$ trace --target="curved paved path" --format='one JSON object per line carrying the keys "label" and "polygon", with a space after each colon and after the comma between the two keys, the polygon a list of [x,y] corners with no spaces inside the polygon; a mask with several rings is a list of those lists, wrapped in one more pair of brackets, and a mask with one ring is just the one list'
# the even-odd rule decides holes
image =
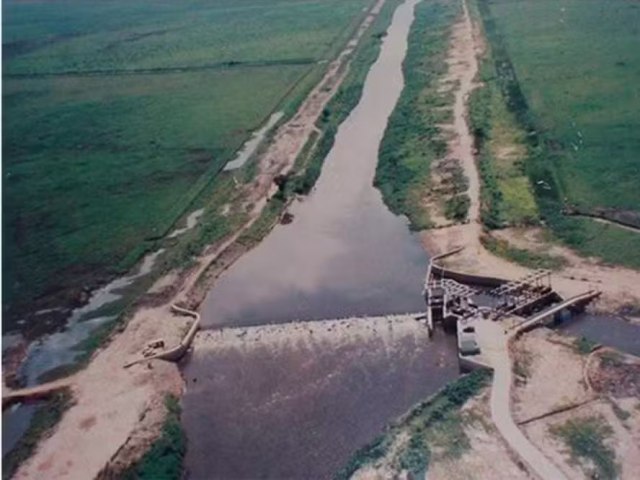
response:
{"label": "curved paved path", "polygon": [[509,335],[505,334],[501,323],[488,320],[478,320],[476,327],[479,343],[484,354],[489,359],[494,371],[490,403],[492,420],[500,433],[513,451],[517,453],[527,466],[529,470],[543,480],[566,480],[567,478],[561,470],[538,450],[522,432],[515,423],[511,413],[511,398],[512,368],[508,348],[508,343],[513,334]]}
{"label": "curved paved path", "polygon": [[[480,246],[478,240],[481,234],[480,215],[480,181],[473,148],[473,139],[467,121],[469,95],[477,85],[474,82],[478,68],[477,58],[478,48],[466,2],[463,0],[463,18],[453,29],[453,45],[449,61],[450,73],[459,83],[455,93],[454,112],[454,127],[457,137],[450,146],[451,154],[460,159],[465,175],[469,180],[468,194],[471,201],[468,215],[469,221],[467,227],[470,244]],[[490,403],[492,420],[510,448],[520,456],[530,471],[544,480],[566,480],[566,476],[529,441],[515,423],[511,413],[511,390],[512,374],[508,348],[510,336],[503,331],[504,325],[487,320],[476,320],[477,339],[483,354],[493,367],[494,372]]]}

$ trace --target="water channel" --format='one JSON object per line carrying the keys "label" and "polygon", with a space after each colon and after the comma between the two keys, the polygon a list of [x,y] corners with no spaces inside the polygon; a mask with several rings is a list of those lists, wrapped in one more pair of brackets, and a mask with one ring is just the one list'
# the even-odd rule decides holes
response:
{"label": "water channel", "polygon": [[[197,346],[184,372],[188,387],[183,400],[183,420],[188,439],[187,468],[192,479],[227,478],[330,478],[358,448],[375,438],[390,421],[458,375],[455,339],[442,335],[430,342],[426,330],[410,326],[402,328],[389,321],[358,334],[350,333],[345,341],[322,340],[307,327],[303,336],[286,337],[270,348],[263,335],[225,349],[214,342]],[[272,324],[306,320],[425,311],[421,294],[428,258],[416,235],[410,232],[406,219],[390,213],[373,183],[379,146],[388,120],[403,87],[402,65],[416,0],[408,0],[397,8],[377,59],[369,71],[359,104],[341,125],[314,191],[307,198],[292,205],[293,223],[277,226],[260,245],[244,256],[220,278],[206,299],[202,311],[204,328]],[[201,333],[201,338],[214,337],[213,331]]]}
{"label": "water channel", "polygon": [[420,296],[427,265],[427,257],[416,236],[410,233],[406,219],[392,214],[383,203],[380,192],[372,186],[376,167],[378,150],[389,116],[395,105],[403,86],[401,65],[406,49],[407,34],[413,17],[414,0],[409,0],[397,10],[383,43],[380,55],[368,74],[360,102],[338,129],[333,148],[327,156],[322,173],[312,194],[303,200],[293,204],[290,211],[295,217],[291,224],[278,226],[259,246],[244,256],[219,280],[206,299],[203,309],[204,326],[247,325],[372,314],[424,311],[424,302]]}

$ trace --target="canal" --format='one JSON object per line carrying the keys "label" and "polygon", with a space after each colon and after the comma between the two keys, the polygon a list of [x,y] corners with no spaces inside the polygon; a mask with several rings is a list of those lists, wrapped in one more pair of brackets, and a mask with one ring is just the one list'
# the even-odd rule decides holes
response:
{"label": "canal", "polygon": [[379,146],[390,115],[403,88],[402,63],[417,0],[406,0],[395,12],[378,57],[368,73],[360,102],[340,126],[313,193],[291,206],[294,222],[278,226],[253,250],[241,258],[218,281],[205,300],[202,312],[204,330],[184,371],[187,387],[183,400],[183,421],[188,439],[187,468],[191,478],[330,478],[357,449],[375,438],[390,421],[458,375],[455,339],[439,335],[431,342],[423,325],[410,316],[399,322],[382,318],[358,329],[350,323],[328,326],[322,319],[425,311],[421,294],[428,258],[416,235],[411,233],[406,219],[390,213],[373,183]]}

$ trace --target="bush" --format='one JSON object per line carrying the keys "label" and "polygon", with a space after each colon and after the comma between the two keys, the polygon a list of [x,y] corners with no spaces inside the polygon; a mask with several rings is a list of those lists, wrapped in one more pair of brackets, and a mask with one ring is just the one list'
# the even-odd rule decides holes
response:
{"label": "bush", "polygon": [[460,195],[457,195],[448,199],[445,204],[445,217],[450,220],[454,220],[460,222],[464,222],[467,218],[470,202],[468,195],[464,194]]}
{"label": "bush", "polygon": [[594,348],[597,344],[583,336],[575,339],[574,343],[574,347],[578,353],[583,354],[581,355],[586,355],[592,352]]}
{"label": "bush", "polygon": [[428,445],[424,441],[420,434],[413,434],[405,451],[403,451],[399,459],[399,461],[401,468],[408,470],[416,477],[421,476],[428,466],[430,454]]}
{"label": "bush", "polygon": [[182,429],[180,421],[181,410],[178,399],[172,395],[168,395],[165,400],[165,405],[167,409],[167,415],[160,438],[155,441],[149,450],[136,465],[132,466],[122,477],[126,480],[181,480],[183,469],[183,462],[186,451],[186,437]]}
{"label": "bush", "polygon": [[596,470],[596,475],[594,478],[615,480],[617,477],[617,466],[615,462],[615,454],[613,450],[604,444],[605,439],[611,435],[612,431],[611,427],[600,417],[587,417],[568,421],[561,425],[552,427],[551,431],[562,438],[569,447],[572,455],[575,459],[581,458],[592,462]]}

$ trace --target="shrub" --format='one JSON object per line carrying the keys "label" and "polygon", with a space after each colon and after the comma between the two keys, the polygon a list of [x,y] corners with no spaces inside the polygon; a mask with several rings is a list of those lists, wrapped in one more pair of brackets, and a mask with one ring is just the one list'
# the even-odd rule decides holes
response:
{"label": "shrub", "polygon": [[448,199],[445,204],[445,217],[448,219],[457,221],[462,222],[466,220],[467,218],[470,202],[468,195],[463,194],[454,196]]}
{"label": "shrub", "polygon": [[617,466],[615,462],[615,454],[613,450],[604,444],[605,440],[611,435],[612,431],[611,427],[600,417],[590,417],[570,420],[565,423],[551,428],[552,432],[563,439],[570,449],[572,457],[577,460],[581,458],[592,462],[596,470],[596,476],[594,478],[615,480],[617,477]]}
{"label": "shrub", "polygon": [[184,458],[186,451],[186,437],[182,429],[180,421],[181,410],[178,399],[172,395],[168,395],[165,399],[165,405],[167,409],[167,414],[160,438],[155,441],[147,453],[143,456],[139,462],[124,473],[123,478],[127,480],[179,480],[182,476]]}

